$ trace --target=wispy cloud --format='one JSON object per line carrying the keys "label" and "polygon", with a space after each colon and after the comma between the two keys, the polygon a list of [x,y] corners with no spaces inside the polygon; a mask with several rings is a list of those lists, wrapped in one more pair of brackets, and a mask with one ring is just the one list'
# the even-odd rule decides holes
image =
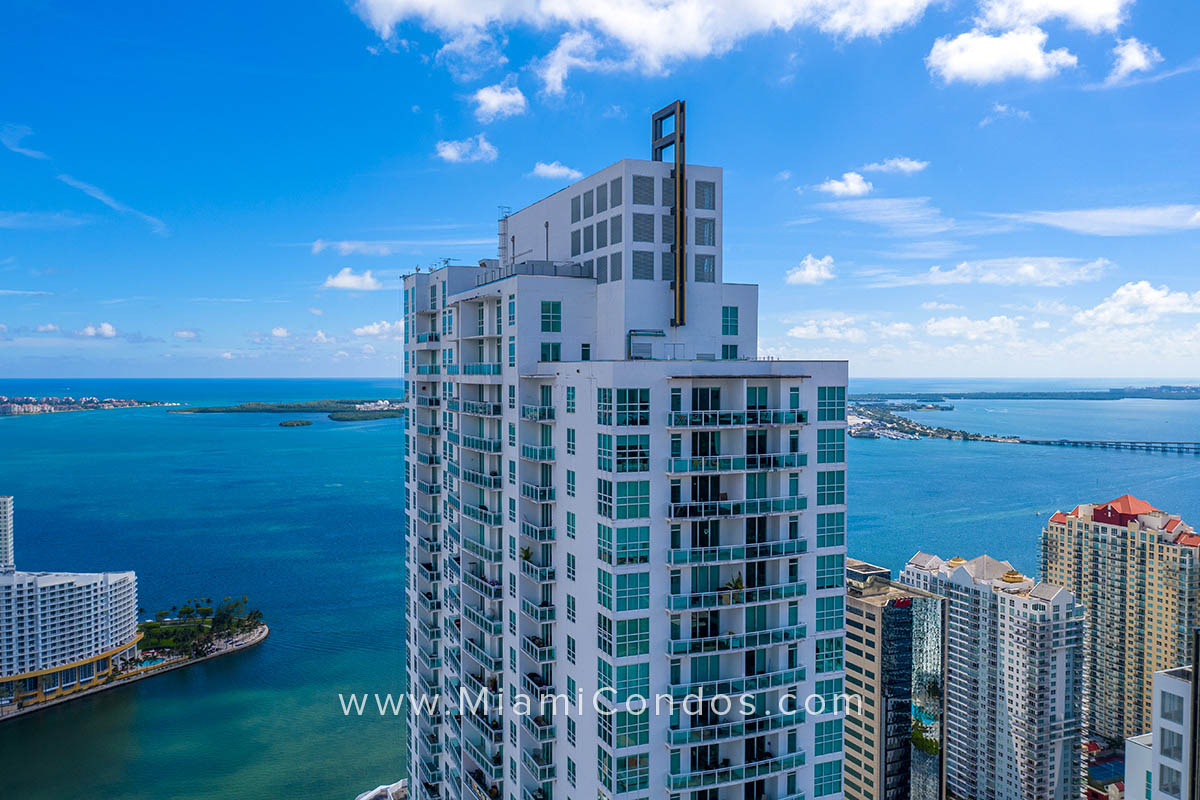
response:
{"label": "wispy cloud", "polygon": [[1029,121],[1031,117],[1030,113],[1026,110],[1020,109],[1006,104],[995,102],[993,105],[990,113],[980,120],[979,127],[985,127],[1001,119],[1012,118],[1024,121]]}
{"label": "wispy cloud", "polygon": [[75,227],[89,223],[88,219],[66,212],[6,212],[0,211],[0,229],[49,230]]}
{"label": "wispy cloud", "polygon": [[355,273],[350,267],[344,267],[335,275],[328,276],[323,284],[324,288],[360,291],[375,291],[383,288],[382,283],[372,275],[372,270],[367,270],[360,274]]}
{"label": "wispy cloud", "polygon": [[569,180],[573,181],[582,178],[583,174],[578,170],[562,164],[558,161],[554,161],[549,163],[538,161],[529,175],[536,177],[554,179]]}
{"label": "wispy cloud", "polygon": [[887,288],[920,285],[984,284],[993,285],[1062,286],[1099,279],[1112,264],[1105,259],[1088,260],[1077,258],[1053,257],[1013,257],[964,261],[948,269],[938,265],[917,273],[904,273],[888,270],[877,271],[870,279],[869,285],[874,288]]}
{"label": "wispy cloud", "polygon": [[381,320],[353,329],[354,336],[364,337],[378,337],[383,338],[390,337],[397,338],[401,336],[403,329],[403,323],[399,321],[390,322],[385,320]]}
{"label": "wispy cloud", "polygon": [[437,142],[435,151],[438,158],[450,163],[493,162],[498,156],[498,150],[487,139],[485,134],[480,133],[475,136],[460,140],[444,140]]}
{"label": "wispy cloud", "polygon": [[57,179],[63,183],[84,193],[116,211],[136,216],[149,224],[154,232],[160,235],[164,235],[168,232],[164,221],[133,208],[117,200],[100,188],[96,186],[77,179],[67,174],[58,174]]}
{"label": "wispy cloud", "polygon": [[197,331],[189,329],[176,329],[173,334],[175,338],[183,340],[194,340],[198,338],[198,334]]}
{"label": "wispy cloud", "polygon": [[1021,222],[1054,227],[1078,233],[1100,236],[1127,236],[1161,234],[1189,230],[1200,230],[1200,205],[1192,204],[1148,205],[1052,211],[1037,211],[991,215],[996,217]]}
{"label": "wispy cloud", "polygon": [[832,212],[851,220],[880,226],[890,235],[919,237],[942,233],[955,227],[955,221],[942,215],[941,211],[931,205],[928,196],[907,198],[870,198],[836,201],[818,204],[818,208]]}
{"label": "wispy cloud", "polygon": [[25,138],[32,135],[33,131],[29,126],[9,124],[0,129],[0,143],[9,150],[15,153],[39,160],[48,160],[49,156],[43,152],[33,149],[21,146],[20,142]]}
{"label": "wispy cloud", "polygon": [[893,157],[880,162],[869,163],[859,168],[861,172],[873,172],[892,173],[913,174],[922,171],[928,167],[930,162],[926,161],[921,161],[906,157]]}
{"label": "wispy cloud", "polygon": [[8,289],[0,288],[0,296],[47,296],[51,294],[51,292],[34,290]]}
{"label": "wispy cloud", "polygon": [[471,238],[440,240],[330,240],[318,239],[307,245],[313,254],[319,254],[327,250],[333,250],[342,255],[356,255],[387,256],[401,251],[415,248],[469,246],[494,244],[495,238]]}

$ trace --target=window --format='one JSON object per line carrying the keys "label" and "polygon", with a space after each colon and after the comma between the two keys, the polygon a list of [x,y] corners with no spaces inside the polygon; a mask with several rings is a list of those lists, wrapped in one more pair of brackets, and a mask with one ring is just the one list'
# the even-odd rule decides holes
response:
{"label": "window", "polygon": [[738,315],[738,307],[734,306],[722,306],[722,335],[738,335],[739,322]]}
{"label": "window", "polygon": [[821,513],[817,515],[817,548],[840,546],[845,545],[845,512],[831,512],[829,513]]}
{"label": "window", "polygon": [[543,342],[541,345],[541,355],[540,360],[544,362],[556,362],[561,361],[561,344],[556,342]]}
{"label": "window", "polygon": [[[567,598],[567,617],[569,622],[576,622],[576,600],[574,596],[568,593]],[[572,690],[568,692],[572,697],[574,693]]]}
{"label": "window", "polygon": [[517,517],[516,506],[516,502],[515,498],[509,498],[509,504],[508,517],[510,522],[516,522]]}
{"label": "window", "polygon": [[618,528],[616,542],[616,558],[615,563],[619,565],[632,564],[644,564],[649,562],[649,552],[650,530],[648,526]]}
{"label": "window", "polygon": [[817,639],[816,644],[816,672],[821,673],[833,671],[838,671],[842,669],[842,637],[833,637],[825,639]]}
{"label": "window", "polygon": [[598,569],[597,596],[599,605],[604,608],[611,610],[613,601],[613,578],[612,574],[602,569]]}
{"label": "window", "polygon": [[622,253],[619,251],[612,253],[610,257],[611,271],[611,281],[618,281],[622,279]]}
{"label": "window", "polygon": [[715,255],[696,254],[695,259],[694,281],[699,282],[715,283]]}
{"label": "window", "polygon": [[623,217],[620,215],[616,215],[610,218],[608,227],[609,229],[609,239],[613,245],[622,243],[622,223]]}
{"label": "window", "polygon": [[613,389],[602,388],[597,390],[597,423],[601,425],[612,425],[613,396]]}
{"label": "window", "polygon": [[595,190],[595,211],[598,213],[606,211],[608,207],[608,188],[607,184],[601,183]]}
{"label": "window", "polygon": [[647,698],[649,694],[649,663],[637,663],[617,667],[615,688],[617,692],[614,702],[619,703],[625,702],[631,695],[637,694]]}
{"label": "window", "polygon": [[597,468],[603,471],[610,472],[613,470],[613,438],[611,434],[597,434]]}
{"label": "window", "polygon": [[614,792],[618,794],[646,790],[649,785],[649,753],[640,753],[631,755],[616,758],[616,784]]}
{"label": "window", "polygon": [[823,471],[817,473],[817,505],[837,505],[845,503],[845,471]]}
{"label": "window", "polygon": [[648,426],[650,409],[650,389],[616,389],[616,424],[628,426]]}
{"label": "window", "polygon": [[561,332],[562,312],[562,306],[561,301],[541,301],[541,332]]}
{"label": "window", "polygon": [[643,610],[649,608],[649,572],[637,573],[618,574],[616,588],[616,611]]}
{"label": "window", "polygon": [[567,470],[567,496],[572,497],[576,496],[575,486],[576,488],[575,472],[572,470]]}
{"label": "window", "polygon": [[516,427],[515,423],[508,423],[508,443],[510,447],[516,447]]}
{"label": "window", "polygon": [[571,199],[571,222],[576,223],[580,221],[581,217],[581,196],[577,195]]}
{"label": "window", "polygon": [[567,738],[568,742],[571,746],[575,746],[576,742],[576,725],[575,720],[568,717],[567,722]]}
{"label": "window", "polygon": [[570,511],[566,512],[567,524],[567,534],[568,538],[574,539],[576,532],[576,516],[574,512]]}
{"label": "window", "polygon": [[675,240],[674,231],[675,218],[670,215],[662,215],[660,219],[661,236],[660,237],[662,244],[667,245],[673,245]]}
{"label": "window", "polygon": [[697,218],[695,228],[695,244],[699,246],[715,246],[715,218]]}
{"label": "window", "polygon": [[587,218],[592,216],[594,212],[594,193],[591,189],[583,193],[583,217]]}
{"label": "window", "polygon": [[515,409],[515,385],[508,385],[508,409]]}
{"label": "window", "polygon": [[515,295],[508,295],[508,326],[515,326],[516,308]]}
{"label": "window", "polygon": [[840,463],[845,461],[845,430],[840,428],[817,429],[817,460],[818,464],[833,463]]}
{"label": "window", "polygon": [[650,471],[649,456],[649,435],[618,435],[616,439],[616,471],[620,473],[629,472],[646,472]]}
{"label": "window", "polygon": [[634,213],[632,216],[632,242],[654,243],[654,235],[654,215],[650,214]]}
{"label": "window", "polygon": [[573,456],[576,452],[576,432],[574,428],[567,428],[567,453]]}
{"label": "window", "polygon": [[574,553],[567,553],[567,574],[568,580],[575,580],[576,574],[576,559]]}
{"label": "window", "polygon": [[838,554],[818,555],[817,560],[816,588],[820,590],[840,587],[844,585],[845,573],[844,555]]}
{"label": "window", "polygon": [[610,190],[609,203],[614,208],[622,204],[623,195],[622,190],[622,178],[618,177],[611,180],[609,186]]}
{"label": "window", "polygon": [[636,250],[632,252],[631,269],[631,278],[635,280],[653,280],[653,270],[654,254],[649,251]]}
{"label": "window", "polygon": [[721,356],[722,360],[736,360],[738,357],[738,345],[734,344],[722,344],[722,354]]}
{"label": "window", "polygon": [[660,273],[661,279],[665,281],[673,281],[675,277],[675,254],[671,252],[667,251],[660,254],[660,262],[661,266]]}
{"label": "window", "polygon": [[615,727],[615,747],[621,748],[645,745],[649,744],[649,714],[644,711],[640,713],[621,711],[616,714]]}
{"label": "window", "polygon": [[515,337],[510,335],[508,343],[508,367],[515,367],[516,361],[516,350]]}
{"label": "window", "polygon": [[695,181],[695,208],[705,210],[715,210],[715,182],[707,181]]}
{"label": "window", "polygon": [[516,485],[516,464],[514,460],[509,460],[508,465],[508,481],[510,485]]}
{"label": "window", "polygon": [[597,644],[600,650],[607,655],[611,656],[613,651],[613,630],[612,619],[604,614],[600,613],[597,616]]}
{"label": "window", "polygon": [[814,755],[823,756],[839,752],[842,748],[842,731],[843,721],[838,719],[815,723],[815,730]]}
{"label": "window", "polygon": [[814,770],[814,796],[818,797],[841,793],[842,763],[840,759],[816,764]]}
{"label": "window", "polygon": [[1181,797],[1181,780],[1182,776],[1180,771],[1164,764],[1160,764],[1159,783],[1159,790],[1170,797],[1177,798]]}
{"label": "window", "polygon": [[566,392],[566,413],[575,413],[576,409],[576,390],[574,386],[568,386]]}
{"label": "window", "polygon": [[581,231],[578,229],[571,231],[571,256],[578,256],[581,252]]}
{"label": "window", "polygon": [[647,655],[649,651],[649,619],[644,617],[625,620],[617,620],[616,625],[616,657]]}
{"label": "window", "polygon": [[845,387],[838,386],[818,387],[818,421],[845,421]]}
{"label": "window", "polygon": [[1160,754],[1164,757],[1171,759],[1178,762],[1182,762],[1183,756],[1183,738],[1181,734],[1161,726],[1160,749]]}
{"label": "window", "polygon": [[838,595],[836,596],[817,598],[817,632],[823,632],[837,630],[843,627],[844,596]]}
{"label": "window", "polygon": [[671,177],[663,177],[661,180],[662,202],[662,206],[674,207],[675,203],[675,180]]}
{"label": "window", "polygon": [[654,181],[652,177],[648,176],[633,175],[632,184],[632,203],[636,205],[654,205]]}
{"label": "window", "polygon": [[616,505],[617,519],[637,519],[650,517],[649,492],[650,481],[618,481],[617,488]]}
{"label": "window", "polygon": [[597,512],[600,516],[611,519],[613,515],[612,484],[610,480],[602,479],[598,479],[597,498]]}
{"label": "window", "polygon": [[594,230],[592,225],[588,225],[583,228],[583,252],[586,253],[591,252],[594,248]]}
{"label": "window", "polygon": [[1167,720],[1181,725],[1183,720],[1184,701],[1182,697],[1163,690],[1160,694],[1161,708],[1161,716]]}
{"label": "window", "polygon": [[567,760],[567,775],[569,784],[574,788],[576,785],[576,766],[574,760],[568,757]]}

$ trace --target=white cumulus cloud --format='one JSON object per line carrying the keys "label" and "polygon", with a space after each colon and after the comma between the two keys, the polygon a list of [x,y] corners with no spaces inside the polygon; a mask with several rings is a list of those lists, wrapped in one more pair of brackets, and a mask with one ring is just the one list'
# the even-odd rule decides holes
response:
{"label": "white cumulus cloud", "polygon": [[984,319],[973,319],[963,316],[948,317],[939,319],[931,318],[923,326],[926,333],[931,336],[964,339],[968,341],[992,340],[1002,338],[1011,338],[1019,332],[1019,322],[1017,318],[1000,315]]}
{"label": "white cumulus cloud", "polygon": [[863,172],[875,172],[911,174],[922,171],[929,166],[929,162],[917,160],[906,157],[893,157],[880,162],[876,162],[864,165],[859,169]]}
{"label": "white cumulus cloud", "polygon": [[289,331],[284,327],[274,327],[271,332],[274,338],[289,338]]}
{"label": "white cumulus cloud", "polygon": [[1077,66],[1077,57],[1064,48],[1046,51],[1047,34],[1039,28],[1030,26],[993,34],[976,28],[953,38],[941,37],[936,40],[926,60],[928,70],[946,84],[957,82],[984,84],[1017,78],[1039,81],[1053,77],[1063,70]]}
{"label": "white cumulus cloud", "polygon": [[524,114],[528,107],[527,100],[516,83],[516,74],[510,74],[500,83],[480,88],[470,97],[475,106],[475,118],[485,124],[495,120]]}
{"label": "white cumulus cloud", "polygon": [[196,331],[189,329],[179,329],[174,331],[174,337],[179,339],[188,340],[196,339],[198,335]]}
{"label": "white cumulus cloud", "polygon": [[1190,294],[1184,291],[1172,291],[1165,285],[1155,287],[1148,281],[1143,280],[1135,282],[1128,282],[1117,289],[1107,298],[1093,308],[1082,310],[1074,315],[1074,322],[1086,326],[1132,325],[1153,322],[1164,316],[1200,313],[1200,291]]}
{"label": "white cumulus cloud", "polygon": [[818,259],[811,254],[807,254],[799,265],[788,270],[786,277],[786,283],[793,285],[818,285],[835,277],[833,267],[834,261],[832,256],[828,255]]}
{"label": "white cumulus cloud", "polygon": [[318,329],[310,341],[321,344],[328,343],[332,343],[336,341],[334,338],[327,336],[323,330]]}
{"label": "white cumulus cloud", "polygon": [[1136,73],[1152,71],[1164,59],[1157,49],[1144,43],[1133,37],[1125,39],[1119,39],[1117,44],[1113,51],[1115,59],[1113,68],[1103,84],[1107,86],[1115,86],[1121,84]]}
{"label": "white cumulus cloud", "polygon": [[436,143],[436,155],[446,162],[455,163],[489,162],[497,160],[498,154],[497,148],[491,144],[483,133],[461,140],[443,140]]}
{"label": "white cumulus cloud", "polygon": [[841,197],[856,197],[868,194],[872,190],[873,186],[870,182],[865,180],[862,175],[856,172],[845,172],[841,179],[829,179],[815,187],[817,190]]}
{"label": "white cumulus cloud", "polygon": [[115,327],[111,324],[107,322],[102,322],[97,325],[90,324],[86,326],[78,332],[79,335],[87,337],[114,338],[117,334]]}
{"label": "white cumulus cloud", "polygon": [[979,23],[990,28],[1007,29],[1038,24],[1051,20],[1061,20],[1074,27],[1095,33],[1115,31],[1124,20],[1126,8],[1132,6],[1136,0],[984,0],[980,4]]}
{"label": "white cumulus cloud", "polygon": [[529,175],[536,177],[552,179],[577,180],[583,177],[582,172],[563,164],[558,161],[554,161],[549,163],[538,161]]}
{"label": "white cumulus cloud", "polygon": [[355,274],[351,267],[344,267],[336,275],[328,276],[323,284],[323,288],[329,288],[360,291],[375,291],[383,288],[382,283],[373,276],[371,270],[367,270],[360,274]]}
{"label": "white cumulus cloud", "polygon": [[51,323],[41,324],[36,326],[36,331],[40,333],[60,332],[60,328],[57,324]]}
{"label": "white cumulus cloud", "polygon": [[381,320],[353,329],[354,336],[364,336],[385,337],[389,336],[398,337],[401,335],[403,328],[403,323],[400,321],[389,322],[385,320]]}

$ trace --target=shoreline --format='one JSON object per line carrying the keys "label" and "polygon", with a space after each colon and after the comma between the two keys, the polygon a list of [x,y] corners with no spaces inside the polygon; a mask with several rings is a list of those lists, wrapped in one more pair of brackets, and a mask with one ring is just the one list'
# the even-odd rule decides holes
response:
{"label": "shoreline", "polygon": [[261,644],[268,636],[270,632],[269,626],[264,624],[247,639],[228,646],[224,649],[198,658],[173,661],[145,668],[134,674],[78,692],[42,703],[22,708],[10,713],[0,715],[0,723],[19,718],[28,714],[81,698],[135,683],[139,681],[245,650]]}

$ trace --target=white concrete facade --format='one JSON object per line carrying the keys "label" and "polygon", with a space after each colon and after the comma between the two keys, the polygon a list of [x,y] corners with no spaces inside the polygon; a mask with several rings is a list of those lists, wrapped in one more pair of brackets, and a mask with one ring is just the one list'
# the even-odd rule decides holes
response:
{"label": "white concrete facade", "polygon": [[1188,800],[1193,777],[1190,763],[1196,722],[1193,718],[1193,683],[1192,668],[1187,666],[1155,672],[1153,677],[1152,728],[1148,733],[1126,739],[1125,756],[1125,797],[1134,800]]}
{"label": "white concrete facade", "polygon": [[1071,593],[1057,586],[1028,579],[1007,563],[984,555],[969,561],[958,558],[947,561],[919,552],[907,563],[900,582],[947,598],[946,761],[948,797],[966,800],[1064,800],[1081,796],[1081,702],[1083,671],[1083,610]]}
{"label": "white concrete facade", "polygon": [[[405,318],[408,675],[410,692],[443,695],[442,713],[411,715],[410,790],[418,799],[530,800],[669,797],[684,800],[841,798],[841,714],[808,714],[780,697],[843,694],[846,362],[753,361],[757,345],[757,286],[722,283],[720,169],[688,165],[689,237],[688,321],[671,326],[671,281],[664,278],[664,183],[670,164],[626,159],[501,221],[499,259],[405,276]],[[682,697],[698,690],[734,698],[730,713],[605,716],[592,708],[595,694],[605,710],[628,711],[630,695]],[[566,695],[584,700],[545,714],[521,714],[519,696]],[[459,687],[474,697],[483,690],[503,708],[459,716]],[[742,718],[738,698],[745,692],[758,704],[753,716]],[[620,241],[612,241],[612,218],[619,217]]]}

